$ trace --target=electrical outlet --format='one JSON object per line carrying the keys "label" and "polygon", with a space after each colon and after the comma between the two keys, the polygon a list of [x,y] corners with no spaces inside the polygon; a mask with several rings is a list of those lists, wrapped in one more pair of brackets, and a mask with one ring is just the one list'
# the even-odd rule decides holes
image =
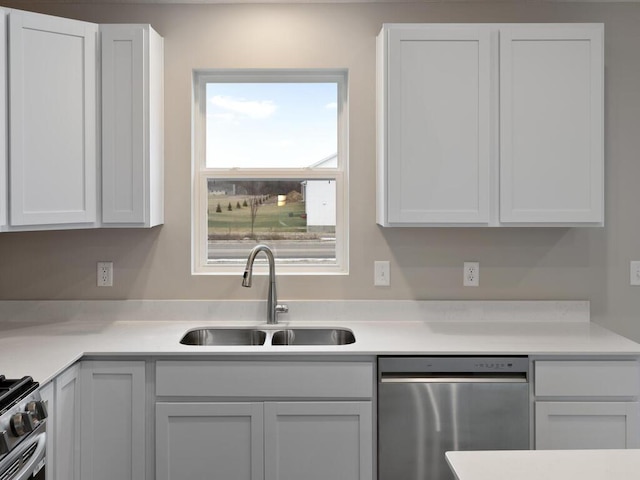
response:
{"label": "electrical outlet", "polygon": [[630,285],[635,286],[640,286],[640,261],[631,261],[630,264]]}
{"label": "electrical outlet", "polygon": [[479,262],[464,262],[464,266],[463,269],[464,273],[463,282],[463,286],[471,286],[475,287],[479,286]]}
{"label": "electrical outlet", "polygon": [[113,262],[97,262],[97,287],[109,287],[113,286]]}
{"label": "electrical outlet", "polygon": [[374,286],[390,286],[390,261],[374,261]]}

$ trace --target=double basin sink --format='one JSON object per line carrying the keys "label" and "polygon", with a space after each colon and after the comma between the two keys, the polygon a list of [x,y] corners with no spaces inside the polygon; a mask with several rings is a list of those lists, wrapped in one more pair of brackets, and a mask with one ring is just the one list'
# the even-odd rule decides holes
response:
{"label": "double basin sink", "polygon": [[252,328],[199,328],[187,332],[179,342],[185,345],[210,346],[264,346],[270,333],[270,345],[279,346],[286,345],[327,346],[351,344],[355,342],[355,337],[352,331],[339,328],[294,328],[271,331]]}

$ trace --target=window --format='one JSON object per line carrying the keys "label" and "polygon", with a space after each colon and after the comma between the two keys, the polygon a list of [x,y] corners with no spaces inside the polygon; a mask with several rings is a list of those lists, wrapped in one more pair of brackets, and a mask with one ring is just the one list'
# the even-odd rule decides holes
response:
{"label": "window", "polygon": [[[339,274],[348,272],[347,234],[347,75],[345,70],[203,70],[194,72],[193,216],[192,245],[193,273],[240,273],[250,251],[258,243],[268,244],[274,251],[279,273],[298,273]],[[256,261],[266,262],[261,255]]]}

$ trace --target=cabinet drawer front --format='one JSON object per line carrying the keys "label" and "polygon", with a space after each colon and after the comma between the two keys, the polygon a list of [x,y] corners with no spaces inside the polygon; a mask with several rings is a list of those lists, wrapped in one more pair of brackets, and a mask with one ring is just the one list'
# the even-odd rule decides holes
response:
{"label": "cabinet drawer front", "polygon": [[272,361],[157,361],[156,368],[156,395],[161,396],[212,397],[289,397],[338,398],[371,398],[373,393],[374,375],[372,362],[328,362],[294,361],[288,362]]}
{"label": "cabinet drawer front", "polygon": [[633,397],[638,396],[640,389],[640,380],[639,365],[637,361],[631,360],[627,361],[535,361],[535,396],[616,396]]}

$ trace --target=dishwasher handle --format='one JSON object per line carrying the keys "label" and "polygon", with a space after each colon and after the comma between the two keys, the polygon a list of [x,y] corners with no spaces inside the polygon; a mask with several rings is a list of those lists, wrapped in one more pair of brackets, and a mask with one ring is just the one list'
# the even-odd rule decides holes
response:
{"label": "dishwasher handle", "polygon": [[488,374],[450,373],[427,373],[423,374],[414,372],[406,374],[400,373],[389,373],[383,372],[380,376],[380,383],[477,383],[527,383],[527,376],[525,372],[505,373],[506,374],[492,373]]}

